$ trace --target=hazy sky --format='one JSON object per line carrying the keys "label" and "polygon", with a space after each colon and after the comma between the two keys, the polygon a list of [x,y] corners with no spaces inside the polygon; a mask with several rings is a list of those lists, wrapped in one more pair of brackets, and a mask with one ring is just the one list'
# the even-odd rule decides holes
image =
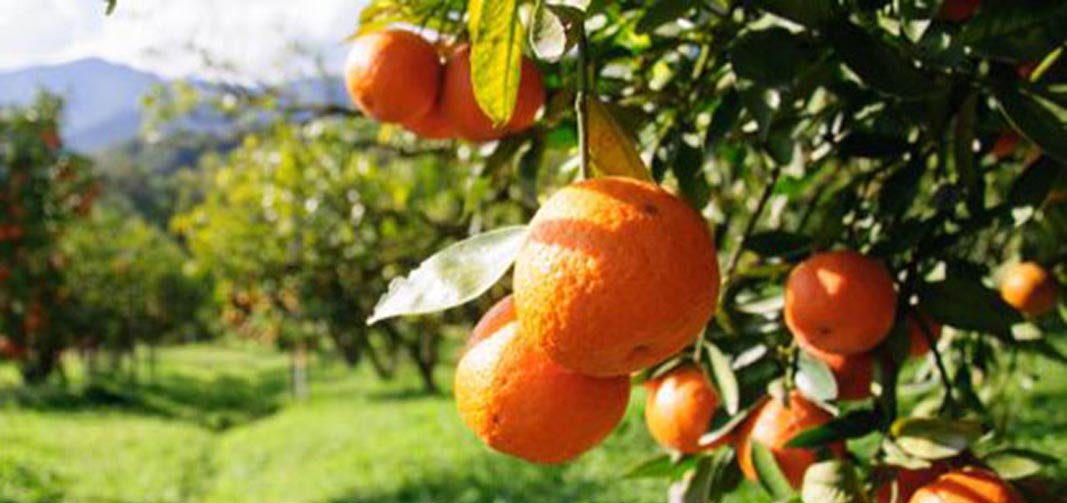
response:
{"label": "hazy sky", "polygon": [[239,72],[252,78],[271,80],[279,75],[281,66],[293,71],[294,62],[310,60],[293,57],[290,42],[295,42],[327,57],[329,66],[339,66],[344,52],[343,39],[355,29],[359,10],[365,0],[119,0],[116,12],[111,17],[104,17],[104,0],[0,0],[0,71],[43,63],[58,63],[92,56],[123,63],[170,77],[205,74],[202,52],[220,61],[235,64]]}

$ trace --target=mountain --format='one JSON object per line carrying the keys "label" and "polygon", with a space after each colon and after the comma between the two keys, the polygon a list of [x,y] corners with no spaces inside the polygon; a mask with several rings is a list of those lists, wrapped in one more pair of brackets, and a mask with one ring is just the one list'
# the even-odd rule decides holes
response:
{"label": "mountain", "polygon": [[65,97],[66,104],[63,135],[68,144],[78,150],[91,152],[137,135],[141,126],[141,99],[153,86],[165,82],[159,76],[96,58],[89,58],[58,65],[38,66],[0,73],[0,104],[24,104],[33,100],[39,90],[44,89]]}
{"label": "mountain", "polygon": [[[63,96],[66,100],[63,134],[65,142],[76,150],[88,153],[97,153],[107,148],[135,139],[140,131],[143,117],[141,106],[142,97],[154,86],[168,82],[157,75],[97,58],[90,58],[57,65],[38,66],[12,71],[0,72],[0,105],[23,104],[30,103],[42,88]],[[282,103],[299,103],[305,105],[319,105],[328,104],[346,106],[348,102],[341,79],[331,77],[326,80],[309,78],[290,81],[282,86],[284,97]],[[206,110],[200,114],[180,120],[174,126],[179,129],[208,134],[224,134],[234,126],[226,120]],[[193,84],[205,95],[223,92],[225,88],[208,82],[194,80]],[[256,92],[257,88],[249,88],[249,92]]]}

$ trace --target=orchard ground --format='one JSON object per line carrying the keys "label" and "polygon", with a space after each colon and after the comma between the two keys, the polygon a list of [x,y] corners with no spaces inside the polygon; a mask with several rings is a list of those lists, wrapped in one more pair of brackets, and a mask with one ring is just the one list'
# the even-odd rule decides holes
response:
{"label": "orchard ground", "polygon": [[[15,388],[17,372],[9,365],[0,365],[0,503],[69,501],[83,503],[181,502],[404,503],[545,502],[662,502],[666,481],[624,479],[624,472],[657,450],[642,423],[643,390],[636,386],[626,419],[602,446],[564,467],[535,466],[488,451],[461,423],[447,389],[437,396],[423,394],[412,372],[401,372],[396,381],[383,383],[364,370],[350,371],[334,360],[320,359],[313,364],[311,398],[298,404],[288,399],[286,357],[257,346],[213,344],[161,349],[154,378],[147,367],[138,369],[138,384],[112,380],[85,387],[76,364],[70,366],[68,387]],[[1067,368],[1035,360],[1025,363],[1043,378],[1025,398],[1010,428],[1020,446],[1033,447],[1064,460],[1067,456],[1067,418],[1056,405],[1067,399]],[[763,492],[747,485],[726,500],[730,503],[770,501]],[[1067,482],[1067,464],[1047,469],[1046,475]],[[442,369],[439,382],[449,383],[451,376]]]}

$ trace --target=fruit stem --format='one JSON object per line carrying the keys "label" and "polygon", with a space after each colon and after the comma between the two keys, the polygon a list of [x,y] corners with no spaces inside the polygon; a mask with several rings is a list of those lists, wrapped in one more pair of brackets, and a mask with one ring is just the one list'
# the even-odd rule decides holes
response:
{"label": "fruit stem", "polygon": [[580,179],[588,179],[590,175],[590,163],[588,133],[588,104],[589,96],[588,53],[588,41],[583,22],[578,27],[578,77],[576,99],[576,112],[577,116],[580,163]]}

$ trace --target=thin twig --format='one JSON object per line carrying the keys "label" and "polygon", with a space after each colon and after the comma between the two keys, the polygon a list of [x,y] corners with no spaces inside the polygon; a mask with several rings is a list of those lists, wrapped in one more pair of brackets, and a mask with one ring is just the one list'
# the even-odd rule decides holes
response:
{"label": "thin twig", "polygon": [[755,210],[747,224],[743,233],[731,255],[725,277],[725,284],[729,284],[732,280],[744,249],[758,222],[771,196],[782,171],[781,165],[776,164],[772,171],[770,179],[764,189]]}
{"label": "thin twig", "polygon": [[588,42],[584,24],[578,28],[579,35],[578,46],[578,89],[576,95],[576,112],[577,116],[580,157],[580,175],[582,179],[588,179],[591,174],[590,167],[588,119],[589,91]]}

